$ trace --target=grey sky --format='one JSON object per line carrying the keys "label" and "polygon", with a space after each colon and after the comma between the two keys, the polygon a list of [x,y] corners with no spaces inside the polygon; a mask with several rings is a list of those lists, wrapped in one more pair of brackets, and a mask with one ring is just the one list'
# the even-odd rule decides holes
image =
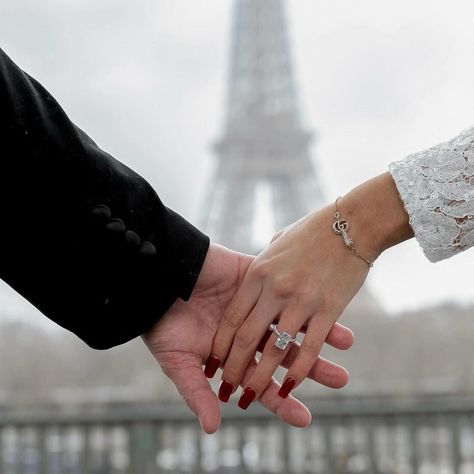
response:
{"label": "grey sky", "polygon": [[[0,7],[1,46],[26,70],[38,78],[59,100],[72,118],[107,150],[142,174],[152,183],[166,203],[196,223],[211,164],[210,144],[218,136],[224,103],[231,0],[135,0],[2,0]],[[351,1],[288,0],[297,81],[306,123],[318,133],[314,151],[328,201],[369,177],[385,171],[389,163],[415,151],[447,139],[474,122],[474,31],[472,24],[474,5],[471,1],[402,0],[390,1],[371,0]],[[449,299],[473,301],[474,250],[437,265],[429,264],[414,241],[391,250],[380,258],[369,278],[369,285],[388,309],[394,311]],[[29,307],[6,288],[1,294],[0,310],[27,312]]]}

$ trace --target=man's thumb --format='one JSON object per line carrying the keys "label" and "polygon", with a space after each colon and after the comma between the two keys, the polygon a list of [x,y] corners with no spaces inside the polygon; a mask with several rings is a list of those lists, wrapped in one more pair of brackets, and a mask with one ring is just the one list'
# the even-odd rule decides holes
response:
{"label": "man's thumb", "polygon": [[203,430],[209,434],[216,432],[220,425],[221,417],[219,403],[217,396],[212,390],[203,372],[200,361],[193,357],[192,361],[187,360],[185,365],[176,366],[167,368],[166,372],[168,376],[173,382],[184,400],[189,407],[197,416]]}

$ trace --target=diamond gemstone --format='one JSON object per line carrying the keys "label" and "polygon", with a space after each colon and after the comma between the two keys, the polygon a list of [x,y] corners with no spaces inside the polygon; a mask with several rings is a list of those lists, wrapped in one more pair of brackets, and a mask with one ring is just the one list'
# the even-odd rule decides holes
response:
{"label": "diamond gemstone", "polygon": [[286,333],[281,333],[277,338],[275,342],[275,346],[282,350],[284,350],[292,340],[292,336]]}

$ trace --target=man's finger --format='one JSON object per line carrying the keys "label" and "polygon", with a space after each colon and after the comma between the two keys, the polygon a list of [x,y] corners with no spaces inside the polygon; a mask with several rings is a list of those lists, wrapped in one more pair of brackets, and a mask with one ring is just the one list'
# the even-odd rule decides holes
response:
{"label": "man's finger", "polygon": [[[319,356],[306,377],[320,384],[335,389],[343,388],[349,381],[349,373],[345,368],[320,356]],[[281,367],[289,368],[297,358],[301,347],[300,343],[295,342],[291,346],[285,358],[281,364]]]}
{"label": "man's finger", "polygon": [[341,350],[345,350],[349,349],[352,345],[354,341],[354,334],[351,329],[337,322],[333,326],[328,334],[325,342],[334,347]]}
{"label": "man's finger", "polygon": [[205,375],[202,370],[201,362],[197,356],[183,356],[183,360],[173,361],[173,365],[167,367],[162,362],[162,366],[166,374],[175,385],[184,400],[191,410],[197,415],[203,430],[209,434],[216,432],[220,425],[221,417],[219,403],[216,395],[212,390]]}

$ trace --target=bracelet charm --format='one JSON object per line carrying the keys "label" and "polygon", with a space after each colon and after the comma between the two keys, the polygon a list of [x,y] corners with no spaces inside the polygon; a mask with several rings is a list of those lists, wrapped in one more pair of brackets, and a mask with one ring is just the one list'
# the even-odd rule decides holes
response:
{"label": "bracelet charm", "polygon": [[348,234],[349,226],[348,222],[344,220],[339,220],[339,218],[335,216],[336,217],[336,221],[334,222],[333,227],[334,232],[338,235],[342,235],[344,242],[347,247],[350,247],[353,243],[353,241]]}
{"label": "bracelet charm", "polygon": [[337,205],[340,198],[341,197],[337,197],[335,204],[335,209],[334,216],[335,220],[332,227],[335,234],[342,236],[345,246],[349,248],[353,254],[365,261],[369,266],[369,267],[373,267],[373,262],[361,255],[356,247],[355,247],[353,239],[350,236],[348,232],[350,227],[348,221],[341,218]]}

